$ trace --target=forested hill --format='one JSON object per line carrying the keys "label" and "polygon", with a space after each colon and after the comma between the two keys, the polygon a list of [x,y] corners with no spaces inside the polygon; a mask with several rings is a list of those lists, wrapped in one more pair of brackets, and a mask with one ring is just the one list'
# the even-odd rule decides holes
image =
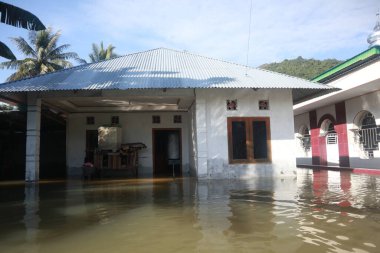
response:
{"label": "forested hill", "polygon": [[338,60],[334,59],[319,60],[311,59],[305,59],[300,56],[298,58],[290,60],[285,60],[279,63],[274,63],[264,64],[258,67],[260,68],[290,75],[306,79],[311,79],[342,62]]}

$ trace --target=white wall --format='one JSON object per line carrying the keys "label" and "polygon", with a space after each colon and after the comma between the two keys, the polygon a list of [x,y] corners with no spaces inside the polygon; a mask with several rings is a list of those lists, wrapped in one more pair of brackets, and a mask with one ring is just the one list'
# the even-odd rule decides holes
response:
{"label": "white wall", "polygon": [[[69,169],[69,174],[73,175],[80,174],[81,169],[85,156],[86,134],[86,130],[95,130],[102,125],[109,125],[111,120],[111,116],[119,116],[119,121],[122,128],[122,143],[141,142],[147,146],[147,149],[143,149],[139,154],[139,175],[152,176],[153,170],[152,128],[182,128],[182,163],[183,175],[189,174],[189,157],[190,151],[189,136],[190,114],[186,112],[142,112],[140,113],[85,113],[69,114],[67,122],[67,165]],[[161,115],[161,124],[152,124],[152,115]],[[95,125],[86,125],[86,116],[95,116]],[[173,123],[173,115],[182,115],[182,123],[178,124]]]}
{"label": "white wall", "polygon": [[196,121],[195,112],[196,114],[195,104],[193,104],[190,109],[188,113],[188,126],[189,132],[188,130],[189,140],[189,175],[195,177],[197,174],[196,170],[197,158],[197,151],[196,126]]}
{"label": "white wall", "polygon": [[350,160],[350,166],[357,168],[371,168],[380,169],[380,150],[374,151],[374,159],[368,159],[364,157],[359,145],[354,142],[354,132],[350,130],[356,128],[354,124],[354,120],[360,111],[365,110],[371,112],[374,116],[376,120],[376,124],[380,126],[380,91],[376,91],[368,94],[357,97],[351,99],[346,101],[346,106],[347,128],[348,137]]}
{"label": "white wall", "polygon": [[[242,178],[262,176],[270,176],[295,175],[295,158],[294,129],[292,105],[292,95],[291,90],[283,89],[272,89],[268,90],[262,89],[255,91],[251,89],[196,89],[196,104],[201,101],[200,105],[204,108],[206,128],[205,140],[200,140],[199,138],[203,133],[198,134],[198,146],[202,148],[201,142],[207,145],[207,171],[200,171],[200,167],[198,162],[198,176],[210,178]],[[259,116],[270,117],[272,159],[272,163],[242,164],[229,164],[228,153],[227,117],[261,117]],[[238,99],[238,111],[226,111],[226,99]],[[258,100],[269,100],[270,106],[270,110],[258,110]],[[197,106],[197,124],[198,126],[202,111]]]}

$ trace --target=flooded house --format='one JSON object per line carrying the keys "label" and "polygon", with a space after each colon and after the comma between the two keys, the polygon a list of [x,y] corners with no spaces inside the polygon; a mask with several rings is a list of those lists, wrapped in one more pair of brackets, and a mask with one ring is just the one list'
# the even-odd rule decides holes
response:
{"label": "flooded house", "polygon": [[[100,62],[82,65],[47,74],[8,83],[0,84],[0,96],[2,101],[18,105],[25,113],[25,181],[37,181],[40,177],[40,164],[52,157],[54,152],[63,153],[66,173],[69,177],[82,175],[84,165],[102,171],[105,175],[108,171],[119,172],[132,170],[131,174],[139,177],[190,176],[201,178],[245,178],[263,176],[294,176],[296,168],[293,114],[293,104],[303,100],[322,90],[330,90],[329,86],[285,75],[175,50],[158,48]],[[47,116],[55,122],[63,122],[64,135],[63,142],[53,137],[45,137],[50,143],[49,149],[41,138],[49,127],[41,119]],[[55,170],[54,166],[46,170]]]}

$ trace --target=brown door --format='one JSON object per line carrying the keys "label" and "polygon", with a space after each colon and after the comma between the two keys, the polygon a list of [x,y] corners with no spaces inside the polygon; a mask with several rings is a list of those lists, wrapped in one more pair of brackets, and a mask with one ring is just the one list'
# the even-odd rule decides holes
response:
{"label": "brown door", "polygon": [[181,164],[182,164],[181,151],[181,129],[153,129],[153,151],[154,173],[154,177],[169,177],[173,176],[173,172],[176,177],[177,177],[182,175]]}

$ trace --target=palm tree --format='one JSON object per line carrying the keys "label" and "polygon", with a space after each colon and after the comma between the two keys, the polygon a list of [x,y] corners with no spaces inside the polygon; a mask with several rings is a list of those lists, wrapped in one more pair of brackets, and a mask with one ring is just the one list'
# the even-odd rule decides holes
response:
{"label": "palm tree", "polygon": [[72,63],[67,60],[70,59],[77,59],[79,58],[77,54],[73,52],[63,52],[71,45],[66,44],[57,47],[57,42],[61,34],[60,31],[53,33],[50,27],[48,29],[36,32],[32,31],[29,34],[30,45],[23,37],[11,38],[11,39],[22,53],[27,57],[22,60],[11,60],[7,62],[0,63],[0,68],[17,69],[17,71],[9,77],[8,76],[7,81],[12,81],[47,73],[73,66]]}
{"label": "palm tree", "polygon": [[[26,28],[24,29],[39,31],[37,30],[42,30],[46,29],[42,23],[36,16],[29,12],[18,7],[0,1],[0,22],[17,27]],[[12,52],[4,43],[0,41],[0,56],[10,60],[15,60],[16,58]]]}
{"label": "palm tree", "polygon": [[117,57],[118,55],[112,51],[116,48],[110,44],[105,50],[102,41],[100,44],[100,47],[94,43],[92,45],[92,52],[89,56],[92,63],[110,59]]}

